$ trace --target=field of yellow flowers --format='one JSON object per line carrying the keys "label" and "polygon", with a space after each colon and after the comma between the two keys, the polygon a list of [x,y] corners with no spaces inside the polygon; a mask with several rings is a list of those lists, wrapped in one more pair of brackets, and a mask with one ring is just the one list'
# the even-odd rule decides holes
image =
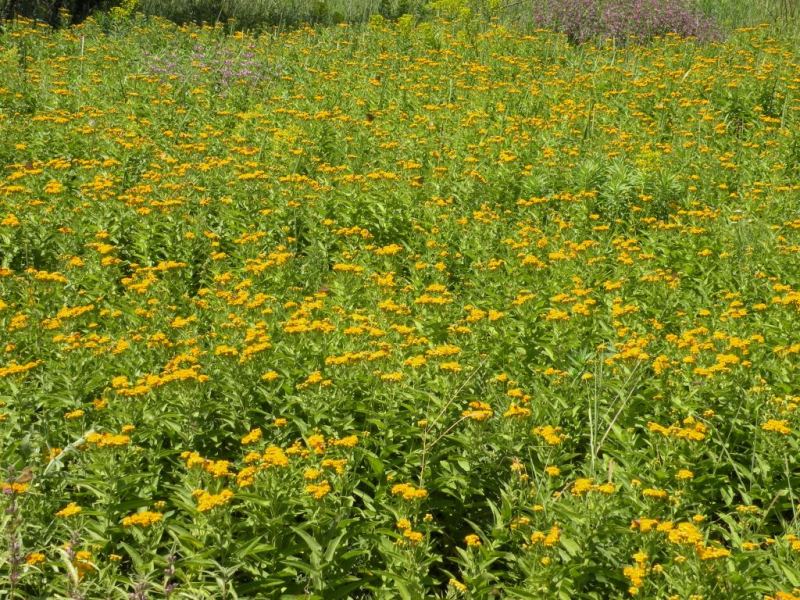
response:
{"label": "field of yellow flowers", "polygon": [[256,36],[143,19],[98,19],[58,32],[26,21],[10,25],[0,36],[0,570],[0,598],[214,598],[523,598],[800,599],[800,442],[800,53],[762,27],[738,31],[725,41],[702,44],[667,36],[648,45],[569,45],[564,37],[543,30],[524,35],[493,23],[384,21]]}

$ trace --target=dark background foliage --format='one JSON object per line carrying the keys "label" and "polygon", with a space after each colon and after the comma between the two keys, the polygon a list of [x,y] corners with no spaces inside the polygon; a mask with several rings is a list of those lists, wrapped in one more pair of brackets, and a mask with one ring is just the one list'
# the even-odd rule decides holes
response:
{"label": "dark background foliage", "polygon": [[[282,2],[203,0],[190,2],[162,0],[150,1],[137,2],[137,9],[146,13],[162,16],[177,22],[211,23],[236,19],[240,27],[246,28],[260,26],[290,25],[302,22],[319,23],[332,23],[364,20],[372,14],[379,14],[391,18],[404,14],[421,14],[426,3],[421,0],[359,0],[342,2],[323,0],[289,0]],[[94,12],[108,9],[120,4],[119,0],[0,0],[0,21],[18,17],[34,18],[48,22],[51,26],[62,26],[78,23]]]}
{"label": "dark background foliage", "polygon": [[115,2],[107,0],[0,0],[0,14],[4,20],[19,16],[44,20],[54,26],[65,25],[60,15],[60,11],[67,11],[71,17],[72,23],[79,22],[87,17],[92,11],[109,8]]}

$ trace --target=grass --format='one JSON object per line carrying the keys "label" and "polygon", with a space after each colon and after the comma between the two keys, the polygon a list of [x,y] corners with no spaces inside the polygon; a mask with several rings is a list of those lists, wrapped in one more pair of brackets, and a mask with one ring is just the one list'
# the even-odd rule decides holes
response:
{"label": "grass", "polygon": [[398,0],[332,0],[326,1],[284,0],[233,1],[225,3],[197,0],[193,2],[186,2],[182,0],[142,0],[139,4],[140,9],[146,13],[164,16],[180,22],[196,21],[213,23],[218,20],[235,19],[240,26],[251,27],[266,24],[281,26],[290,26],[305,22],[321,22],[326,23],[366,21],[372,14],[382,13],[394,17],[421,7],[421,3]]}
{"label": "grass", "polygon": [[[315,23],[364,22],[377,13],[388,18],[396,18],[404,14],[411,14],[418,18],[426,18],[433,15],[454,14],[465,8],[484,17],[494,16],[519,26],[529,26],[539,0],[381,0],[140,0],[124,2],[66,0],[61,6],[82,20],[94,8],[106,9],[119,4],[130,5],[147,14],[165,17],[177,22],[213,23],[233,19],[236,27],[248,29],[264,27],[294,27],[301,23]],[[693,4],[729,28],[745,27],[763,23],[770,23],[786,34],[796,35],[800,16],[800,2],[796,0],[765,0],[757,2],[738,0],[692,0]],[[25,3],[13,0],[0,0],[0,19],[13,8],[19,15],[49,20],[56,14],[54,0],[37,0]]]}
{"label": "grass", "polygon": [[706,12],[714,16],[727,25],[734,27],[751,25],[761,23],[768,23],[781,25],[792,29],[797,27],[797,20],[800,15],[800,3],[796,0],[766,0],[762,2],[743,2],[739,0],[724,0],[712,2],[707,0],[699,0],[699,6]]}

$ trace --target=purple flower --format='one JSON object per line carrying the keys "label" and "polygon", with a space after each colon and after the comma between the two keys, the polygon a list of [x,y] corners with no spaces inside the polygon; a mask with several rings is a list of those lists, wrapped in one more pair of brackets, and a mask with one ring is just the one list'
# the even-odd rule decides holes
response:
{"label": "purple flower", "polygon": [[535,9],[534,20],[540,26],[565,33],[571,42],[579,44],[592,39],[609,38],[624,41],[635,39],[643,41],[670,33],[705,41],[717,39],[721,34],[713,20],[687,5],[686,0],[542,0]]}
{"label": "purple flower", "polygon": [[251,86],[281,75],[280,68],[266,63],[257,57],[253,44],[241,50],[219,45],[208,45],[196,44],[189,52],[169,51],[159,55],[148,53],[144,53],[146,70],[150,73],[166,79],[177,79],[195,84],[209,83],[222,92],[237,85]]}

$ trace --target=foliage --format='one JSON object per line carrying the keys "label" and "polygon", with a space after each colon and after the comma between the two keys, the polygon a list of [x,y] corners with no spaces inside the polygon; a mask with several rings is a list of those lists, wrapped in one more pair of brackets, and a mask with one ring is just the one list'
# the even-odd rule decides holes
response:
{"label": "foliage", "polygon": [[420,19],[443,16],[465,20],[478,17],[484,19],[496,18],[522,29],[543,25],[564,31],[574,40],[584,41],[593,36],[607,36],[619,39],[635,36],[642,38],[671,31],[706,38],[718,37],[721,30],[770,22],[785,35],[800,33],[800,0],[763,0],[756,2],[737,0],[485,0],[124,0],[0,0],[0,22],[16,15],[43,20],[55,26],[79,23],[90,14],[126,5],[125,13],[134,7],[145,14],[165,17],[179,23],[226,23],[230,28],[251,30],[272,27],[294,27],[304,23],[328,24],[365,22],[374,16],[395,19],[405,15]]}
{"label": "foliage", "polygon": [[800,23],[800,0],[762,0],[758,2],[746,2],[739,0],[698,0],[697,5],[703,11],[725,25],[734,27],[767,22],[777,29],[797,34]]}
{"label": "foliage", "polygon": [[78,23],[94,12],[111,9],[126,4],[135,7],[146,14],[166,17],[180,23],[192,22],[201,23],[233,22],[237,28],[250,29],[268,26],[294,26],[301,23],[334,23],[346,21],[366,21],[373,13],[392,18],[409,13],[421,15],[427,12],[427,2],[423,0],[183,0],[140,0],[124,2],[120,0],[35,0],[23,2],[19,0],[0,0],[0,19],[15,15],[43,20],[53,25],[65,25],[71,22]]}
{"label": "foliage", "polygon": [[253,35],[126,15],[124,8],[58,31],[20,19],[0,33],[0,444],[0,589],[6,598],[622,598],[800,598],[797,335],[800,324],[800,109],[798,48],[766,27],[741,29],[724,42],[704,44],[669,34],[642,45],[570,44],[565,35],[542,31],[526,35],[471,17],[456,21],[372,18],[368,24]]}
{"label": "foliage", "polygon": [[0,20],[7,19],[17,16],[42,20],[54,26],[67,25],[72,21],[79,22],[93,12],[111,8],[121,3],[120,0],[0,0]]}

